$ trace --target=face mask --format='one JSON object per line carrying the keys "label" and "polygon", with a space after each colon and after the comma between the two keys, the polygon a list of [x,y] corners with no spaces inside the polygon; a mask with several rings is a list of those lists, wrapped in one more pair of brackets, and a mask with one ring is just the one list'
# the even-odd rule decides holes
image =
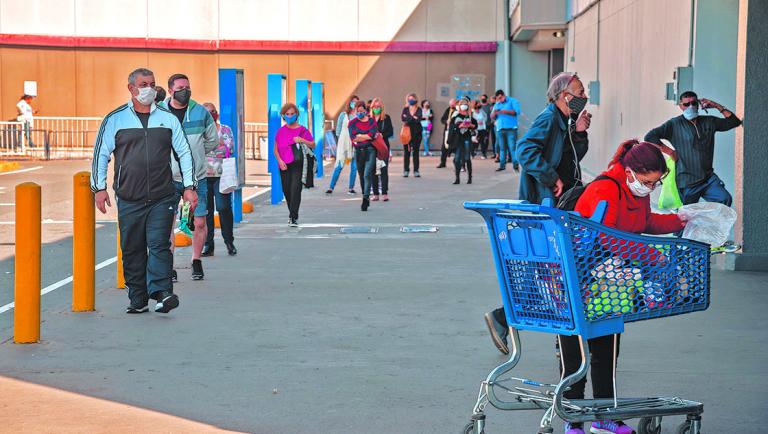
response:
{"label": "face mask", "polygon": [[292,114],[294,115],[284,115],[283,118],[285,120],[286,124],[292,124],[296,122],[298,115],[296,114]]}
{"label": "face mask", "polygon": [[683,111],[683,116],[688,120],[692,120],[698,117],[698,107],[695,107],[692,105],[688,107]]}
{"label": "face mask", "polygon": [[408,102],[409,105],[414,105],[418,102],[414,99],[409,99]]}
{"label": "face mask", "polygon": [[375,115],[379,115],[381,113],[382,109],[380,108],[373,108],[372,111]]}
{"label": "face mask", "polygon": [[483,99],[481,100],[482,104],[486,104],[487,103],[487,99]]}
{"label": "face mask", "polygon": [[631,173],[635,180],[634,182],[630,182],[627,176],[627,184],[630,190],[634,196],[641,197],[645,197],[649,195],[655,189],[650,187],[649,187],[639,181],[634,171],[629,169]]}
{"label": "face mask", "polygon": [[180,89],[182,90],[175,91],[173,95],[174,99],[182,105],[187,105],[190,99],[191,95],[191,90],[189,89]]}
{"label": "face mask", "polygon": [[368,114],[365,112],[357,112],[356,115],[357,118],[362,120]]}
{"label": "face mask", "polygon": [[357,102],[355,101],[351,101],[349,105],[351,109],[354,109]]}
{"label": "face mask", "polygon": [[211,115],[214,121],[217,122],[218,122],[219,118],[219,114],[217,113],[211,113]]}
{"label": "face mask", "polygon": [[144,87],[142,88],[138,88],[139,94],[135,98],[140,104],[145,105],[150,105],[154,102],[156,95],[156,91],[151,87]]}
{"label": "face mask", "polygon": [[577,116],[583,111],[589,99],[585,97],[571,96],[573,97],[568,101],[568,106],[571,111],[571,114]]}
{"label": "face mask", "polygon": [[463,104],[459,106],[460,110],[465,111],[468,109],[468,105],[464,104]]}

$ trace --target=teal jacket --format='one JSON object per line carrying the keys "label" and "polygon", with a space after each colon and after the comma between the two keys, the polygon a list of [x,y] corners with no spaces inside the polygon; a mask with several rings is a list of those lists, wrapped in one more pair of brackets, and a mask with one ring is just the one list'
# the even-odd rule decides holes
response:
{"label": "teal jacket", "polygon": [[[562,158],[564,146],[571,146],[568,131],[568,125],[554,103],[550,103],[536,118],[527,133],[516,143],[516,155],[522,170],[520,178],[519,199],[538,204],[545,198],[554,198],[553,188],[558,178],[557,169]],[[586,132],[575,132],[571,134],[577,160],[580,162],[586,154],[588,149],[588,137]]]}
{"label": "teal jacket", "polygon": [[[208,170],[208,160],[206,156],[209,152],[213,151],[219,144],[218,133],[215,122],[210,114],[204,107],[193,100],[190,100],[182,123],[182,127],[189,143],[194,161],[194,170],[195,178],[199,180],[206,178]],[[177,159],[172,155],[171,164],[174,181],[182,181],[181,171]],[[170,111],[168,106],[170,99],[167,99],[159,104],[160,107]]]}

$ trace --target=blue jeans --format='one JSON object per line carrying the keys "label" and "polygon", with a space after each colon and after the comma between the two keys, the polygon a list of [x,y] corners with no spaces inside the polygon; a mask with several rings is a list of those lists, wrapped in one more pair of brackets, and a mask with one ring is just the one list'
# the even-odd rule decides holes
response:
{"label": "blue jeans", "polygon": [[206,244],[209,249],[213,250],[214,244],[214,232],[215,228],[214,213],[214,203],[215,209],[219,213],[221,232],[222,236],[225,242],[234,242],[233,231],[233,213],[231,204],[232,198],[232,193],[224,194],[220,193],[220,177],[207,177],[207,203],[212,205],[208,207],[208,213],[206,218],[207,230]]}
{"label": "blue jeans", "polygon": [[430,145],[429,140],[430,140],[431,132],[425,128],[422,131],[424,150],[423,155],[428,157],[430,149]]}
{"label": "blue jeans", "polygon": [[[342,170],[347,163],[342,162],[341,164],[337,164],[332,175],[331,182],[329,188],[331,190],[333,190],[340,176]],[[355,179],[357,170],[356,165],[356,160],[354,157],[351,161],[350,173],[349,184],[349,189],[352,190],[355,185]]]}
{"label": "blue jeans", "polygon": [[466,162],[467,165],[468,175],[471,176],[471,161],[472,143],[470,139],[465,139],[462,144],[456,147],[454,154],[454,165],[457,175]]}
{"label": "blue jeans", "polygon": [[696,203],[702,198],[706,201],[720,203],[730,207],[732,204],[732,197],[729,192],[725,189],[724,183],[714,172],[706,181],[694,186],[684,187],[679,189],[680,198],[684,205]]}
{"label": "blue jeans", "polygon": [[513,165],[518,165],[516,154],[516,145],[518,129],[514,128],[504,129],[496,131],[497,142],[500,152],[499,160],[500,168],[504,169],[506,165],[507,152],[509,152]]}
{"label": "blue jeans", "polygon": [[372,145],[356,149],[357,168],[364,200],[365,199],[369,198],[372,185],[372,179],[375,172],[376,158],[376,149]]}

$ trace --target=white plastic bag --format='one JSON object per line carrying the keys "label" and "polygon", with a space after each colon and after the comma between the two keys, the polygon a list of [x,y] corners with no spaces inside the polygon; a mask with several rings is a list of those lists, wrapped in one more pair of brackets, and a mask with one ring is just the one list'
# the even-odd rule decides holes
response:
{"label": "white plastic bag", "polygon": [[219,190],[221,194],[227,194],[236,190],[238,186],[238,181],[236,161],[235,156],[230,158],[226,158],[222,160],[222,173],[220,179]]}
{"label": "white plastic bag", "polygon": [[691,239],[697,241],[709,244],[714,247],[721,246],[726,242],[735,223],[737,218],[737,213],[729,207],[719,203],[709,202],[701,202],[695,204],[685,205],[679,208],[678,214],[682,220],[687,221],[686,226],[683,232],[683,238]]}

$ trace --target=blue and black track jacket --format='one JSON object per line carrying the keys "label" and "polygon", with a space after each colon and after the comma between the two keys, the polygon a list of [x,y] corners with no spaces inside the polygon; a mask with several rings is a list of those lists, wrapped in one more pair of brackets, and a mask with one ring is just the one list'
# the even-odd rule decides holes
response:
{"label": "blue and black track jacket", "polygon": [[169,163],[172,153],[180,164],[184,187],[197,186],[193,172],[194,163],[190,147],[179,121],[173,114],[152,104],[146,129],[144,128],[134,109],[131,101],[108,114],[103,120],[99,129],[94,150],[91,180],[91,188],[94,192],[106,190],[108,164],[114,154],[115,159],[113,188],[117,197],[122,200],[133,202],[147,202],[162,199],[174,194],[175,190],[172,180],[172,171]]}

